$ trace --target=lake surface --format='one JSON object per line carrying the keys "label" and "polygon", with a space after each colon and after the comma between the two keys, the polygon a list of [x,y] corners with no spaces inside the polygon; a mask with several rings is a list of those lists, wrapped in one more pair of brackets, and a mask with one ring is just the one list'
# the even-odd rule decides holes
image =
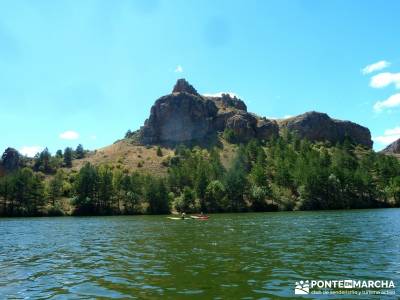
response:
{"label": "lake surface", "polygon": [[[182,221],[169,220],[162,216],[79,217],[0,219],[0,299],[91,299],[95,298],[136,299],[284,299],[294,296],[294,286],[296,281],[307,279],[336,280],[350,278],[364,280],[386,279],[395,281],[398,296],[400,283],[400,209],[360,210],[346,211],[227,214],[213,215],[209,221],[186,220]],[[357,299],[367,299],[362,297],[353,297]]]}

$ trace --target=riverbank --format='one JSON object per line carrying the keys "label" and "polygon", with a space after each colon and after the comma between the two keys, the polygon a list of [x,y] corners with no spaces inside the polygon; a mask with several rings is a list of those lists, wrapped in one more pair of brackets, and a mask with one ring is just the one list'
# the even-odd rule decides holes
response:
{"label": "riverbank", "polygon": [[[148,216],[153,215],[174,216],[181,216],[181,213],[177,211],[171,211],[170,213],[160,214],[139,213],[131,214],[90,214],[75,214],[72,206],[68,206],[68,213],[58,208],[55,209],[51,208],[46,212],[41,213],[34,215],[8,215],[0,214],[0,218],[28,218],[61,217],[107,217],[111,216],[115,217],[122,216]],[[378,206],[371,208],[354,208],[344,209],[336,210],[338,209],[315,210],[277,210],[255,211],[247,210],[249,211],[231,212],[217,212],[207,213],[207,215],[221,215],[230,214],[237,215],[235,214],[267,213],[300,212],[298,213],[307,212],[314,212],[351,211],[363,210],[374,209],[398,209],[398,207],[390,206],[386,206],[383,204],[382,206]],[[196,215],[201,213],[201,211],[194,212],[187,212],[191,215]]]}

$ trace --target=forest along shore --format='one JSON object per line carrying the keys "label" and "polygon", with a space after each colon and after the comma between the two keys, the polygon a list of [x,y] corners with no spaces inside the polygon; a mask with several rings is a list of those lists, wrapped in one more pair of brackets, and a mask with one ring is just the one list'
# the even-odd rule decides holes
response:
{"label": "forest along shore", "polygon": [[[397,158],[378,153],[347,140],[333,146],[328,143],[315,143],[287,134],[265,142],[254,139],[245,144],[230,144],[223,140],[221,147],[208,148],[178,146],[173,150],[155,146],[146,148],[142,155],[149,153],[162,159],[166,171],[155,174],[140,170],[130,171],[121,164],[94,164],[87,162],[78,170],[55,162],[65,160],[65,155],[70,155],[68,151],[58,152],[53,156],[46,149],[33,159],[18,157],[19,153],[12,153],[13,158],[18,160],[18,166],[0,178],[0,216],[107,215],[130,214],[167,214],[173,211],[190,213],[201,211],[205,213],[224,212],[341,209],[363,208],[396,207],[400,206],[400,164]],[[71,151],[74,162],[84,160],[89,152]],[[11,153],[3,153],[3,165],[8,166]]]}

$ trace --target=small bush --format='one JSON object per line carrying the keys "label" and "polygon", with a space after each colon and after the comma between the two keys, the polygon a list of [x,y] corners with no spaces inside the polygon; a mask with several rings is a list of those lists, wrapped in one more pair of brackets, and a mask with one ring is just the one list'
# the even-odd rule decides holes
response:
{"label": "small bush", "polygon": [[162,157],[163,155],[162,149],[158,146],[157,149],[157,153],[156,151],[157,156]]}
{"label": "small bush", "polygon": [[236,139],[236,137],[235,133],[232,129],[226,128],[228,129],[225,129],[223,133],[223,137],[227,142],[231,143],[235,143]]}

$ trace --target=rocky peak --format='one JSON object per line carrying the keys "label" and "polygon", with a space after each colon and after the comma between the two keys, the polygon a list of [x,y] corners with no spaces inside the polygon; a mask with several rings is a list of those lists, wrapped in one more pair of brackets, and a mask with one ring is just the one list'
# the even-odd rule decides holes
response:
{"label": "rocky peak", "polygon": [[245,103],[240,99],[239,99],[235,96],[232,97],[230,94],[226,93],[222,93],[220,97],[208,96],[204,96],[205,98],[210,99],[215,102],[216,105],[220,108],[231,108],[233,109],[247,111],[247,107]]}
{"label": "rocky peak", "polygon": [[383,153],[390,154],[400,154],[400,138],[389,145],[384,149],[382,151]]}
{"label": "rocky peak", "polygon": [[150,116],[145,122],[144,126],[140,129],[139,136],[140,142],[144,144],[173,144],[204,139],[212,130],[213,124],[213,120],[217,114],[218,110],[214,102],[199,95],[195,89],[184,79],[179,79],[176,84],[171,94],[159,98],[154,104],[151,109]]}
{"label": "rocky peak", "polygon": [[178,79],[173,89],[172,93],[180,93],[185,92],[189,94],[198,95],[197,91],[196,90],[189,82],[184,79]]}

